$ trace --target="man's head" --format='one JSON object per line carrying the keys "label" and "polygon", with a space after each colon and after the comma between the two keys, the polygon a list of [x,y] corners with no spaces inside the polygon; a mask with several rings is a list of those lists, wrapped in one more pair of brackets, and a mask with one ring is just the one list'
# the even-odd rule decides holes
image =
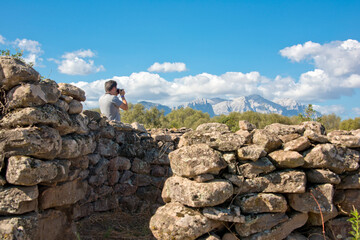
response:
{"label": "man's head", "polygon": [[117,82],[113,80],[108,80],[110,81],[105,82],[105,91],[107,92],[111,92],[113,89],[114,87],[116,90],[117,84]]}

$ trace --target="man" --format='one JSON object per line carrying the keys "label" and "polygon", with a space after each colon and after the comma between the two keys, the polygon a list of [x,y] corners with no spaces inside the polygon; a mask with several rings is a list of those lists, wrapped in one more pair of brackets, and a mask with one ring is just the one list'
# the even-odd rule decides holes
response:
{"label": "man", "polygon": [[[128,110],[128,106],[127,102],[125,98],[125,91],[122,89],[117,89],[117,82],[113,80],[108,80],[110,81],[105,82],[105,91],[106,93],[102,96],[100,97],[99,101],[100,109],[101,113],[107,117],[110,120],[120,121],[120,117],[119,108],[120,108],[124,110]],[[116,96],[120,93],[121,99],[121,100]]]}

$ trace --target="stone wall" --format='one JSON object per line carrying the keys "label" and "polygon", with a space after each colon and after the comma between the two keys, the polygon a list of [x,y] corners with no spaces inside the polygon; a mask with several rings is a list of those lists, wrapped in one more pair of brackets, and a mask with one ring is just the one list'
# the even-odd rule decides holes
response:
{"label": "stone wall", "polygon": [[347,239],[351,226],[347,221],[349,213],[354,207],[360,210],[360,173],[359,169],[360,147],[360,130],[352,131],[334,131],[328,134],[319,122],[305,122],[300,125],[271,124],[263,129],[257,129],[251,124],[245,121],[240,121],[240,130],[236,133],[231,133],[226,125],[215,123],[201,124],[196,130],[185,133],[180,139],[179,148],[169,154],[173,175],[165,181],[162,197],[166,204],[158,209],[150,221],[150,228],[157,239],[221,239],[225,240],[238,239],[325,239],[322,232],[322,223],[325,223],[326,239]]}
{"label": "stone wall", "polygon": [[120,207],[123,211],[138,212],[155,212],[156,208],[164,203],[161,197],[161,191],[164,181],[171,173],[169,166],[168,153],[176,148],[181,132],[153,132],[152,136],[139,124],[135,123],[131,125],[109,121],[96,112],[83,110],[82,103],[85,99],[85,92],[71,84],[57,83],[51,80],[42,80],[36,71],[19,60],[9,57],[0,57],[1,118],[0,125],[0,239],[76,239],[74,220],[89,216],[95,212],[109,211]]}

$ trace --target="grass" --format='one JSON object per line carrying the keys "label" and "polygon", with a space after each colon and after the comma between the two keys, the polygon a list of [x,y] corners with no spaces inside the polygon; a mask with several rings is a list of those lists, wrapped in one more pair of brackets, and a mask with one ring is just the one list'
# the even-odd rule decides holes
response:
{"label": "grass", "polygon": [[78,240],[100,240],[107,239],[130,240],[155,240],[148,226],[151,215],[150,213],[132,214],[123,212],[120,210],[116,210],[111,212],[97,213],[93,214],[88,218],[83,219],[77,222],[77,236]]}

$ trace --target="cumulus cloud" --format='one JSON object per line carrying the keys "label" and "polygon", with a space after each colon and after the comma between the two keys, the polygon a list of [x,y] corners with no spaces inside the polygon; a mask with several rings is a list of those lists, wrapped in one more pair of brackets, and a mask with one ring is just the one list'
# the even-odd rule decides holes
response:
{"label": "cumulus cloud", "polygon": [[102,71],[106,71],[103,65],[97,66],[95,65],[93,60],[88,58],[92,58],[95,57],[95,53],[89,49],[87,50],[79,50],[72,52],[66,53],[61,56],[62,60],[58,60],[51,58],[47,60],[53,61],[58,64],[58,69],[60,73],[71,75],[87,75],[95,73]]}
{"label": "cumulus cloud", "polygon": [[341,115],[345,113],[346,109],[341,105],[331,105],[327,106],[313,105],[314,110],[315,110],[325,115],[335,113],[333,114],[340,115]]}
{"label": "cumulus cloud", "polygon": [[6,41],[5,36],[4,38],[1,34],[0,36],[0,44],[5,44],[5,39]]}
{"label": "cumulus cloud", "polygon": [[154,64],[147,69],[150,72],[182,72],[187,70],[186,67],[185,63],[177,62],[173,63],[167,62],[161,63],[155,62]]}
{"label": "cumulus cloud", "polygon": [[11,43],[18,49],[25,51],[23,56],[24,60],[28,63],[33,63],[35,67],[36,66],[41,67],[42,65],[43,60],[40,56],[45,52],[41,49],[41,45],[38,41],[26,39],[22,39],[17,39]]}
{"label": "cumulus cloud", "polygon": [[360,108],[358,107],[354,107],[356,108],[352,108],[352,111],[358,116],[360,116]]}

